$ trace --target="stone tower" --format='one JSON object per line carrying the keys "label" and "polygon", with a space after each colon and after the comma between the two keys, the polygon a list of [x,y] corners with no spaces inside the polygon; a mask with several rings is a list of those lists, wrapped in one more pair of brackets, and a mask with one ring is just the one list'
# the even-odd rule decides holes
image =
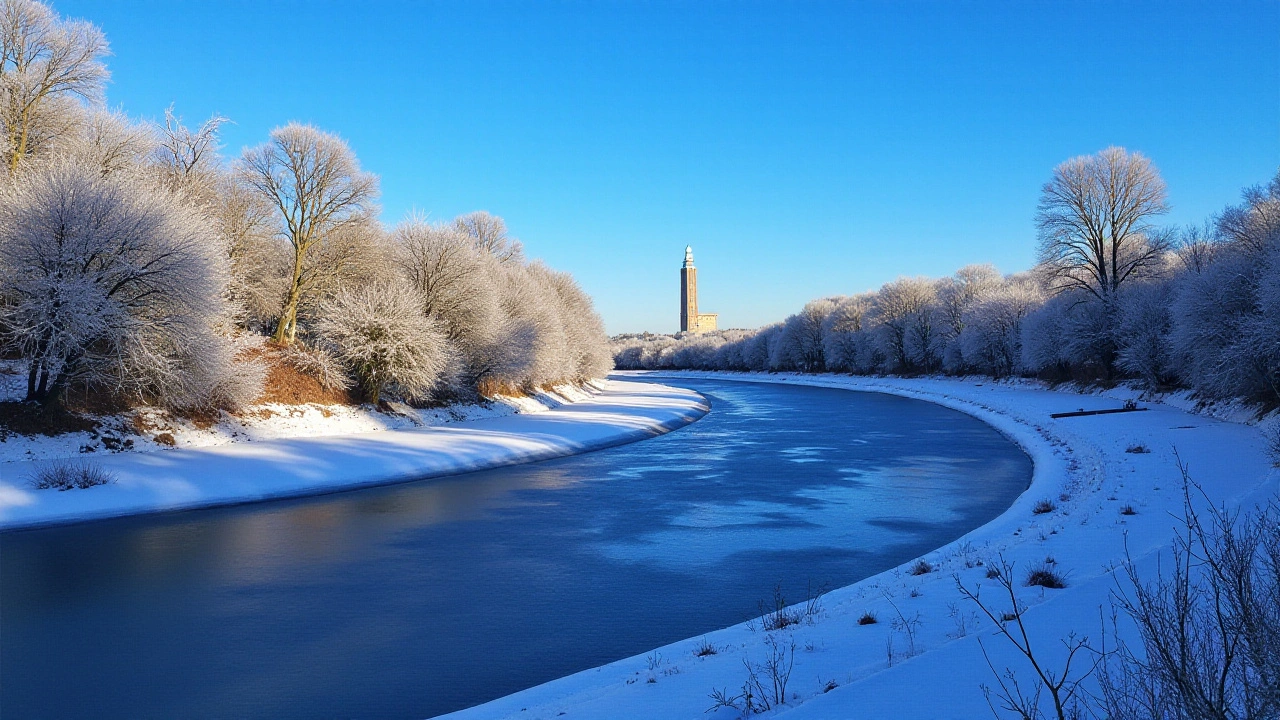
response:
{"label": "stone tower", "polygon": [[717,314],[700,314],[698,310],[697,297],[697,271],[694,263],[691,245],[686,247],[684,261],[680,270],[681,288],[680,332],[701,333],[715,330],[717,325]]}

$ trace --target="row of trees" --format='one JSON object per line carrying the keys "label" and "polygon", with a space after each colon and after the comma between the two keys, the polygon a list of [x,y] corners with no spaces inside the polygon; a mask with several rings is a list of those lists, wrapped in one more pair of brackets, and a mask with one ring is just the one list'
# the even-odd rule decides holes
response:
{"label": "row of trees", "polygon": [[237,407],[261,395],[265,373],[263,354],[282,358],[330,385],[357,386],[375,403],[387,392],[411,402],[580,381],[603,374],[611,364],[602,322],[572,277],[527,259],[501,219],[481,211],[436,225],[414,215],[388,231],[378,222],[378,178],[362,169],[350,147],[338,136],[295,122],[272,131],[268,141],[229,163],[219,153],[220,115],[190,129],[169,109],[162,123],[135,122],[102,106],[108,48],[102,33],[88,22],[65,20],[35,0],[0,0],[0,153],[6,169],[0,178],[0,337],[3,355],[26,363],[28,401],[61,406],[73,394],[184,407]]}
{"label": "row of trees", "polygon": [[932,373],[1040,376],[1048,380],[1111,383],[1130,378],[1154,389],[1190,388],[1204,398],[1243,398],[1266,407],[1280,406],[1280,174],[1265,185],[1246,190],[1242,201],[1200,227],[1163,229],[1153,221],[1167,210],[1165,186],[1153,164],[1141,154],[1110,147],[1098,154],[1070,159],[1057,168],[1043,190],[1037,216],[1040,262],[1028,272],[1004,276],[988,265],[966,267],[947,279],[900,278],[870,293],[814,300],[785,321],[753,331],[731,330],[703,335],[630,335],[613,338],[615,365],[622,369],[661,368],[911,374]]}

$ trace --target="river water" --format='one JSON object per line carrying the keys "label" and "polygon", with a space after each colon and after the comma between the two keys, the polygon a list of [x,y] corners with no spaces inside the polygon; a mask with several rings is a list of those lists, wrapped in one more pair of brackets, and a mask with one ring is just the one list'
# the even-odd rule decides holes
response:
{"label": "river water", "polygon": [[936,548],[1001,513],[1030,483],[1031,461],[1019,448],[979,420],[929,403],[874,393],[714,380],[677,380],[711,398],[713,412],[688,427],[655,439],[559,460],[314,498],[98,522],[0,534],[0,712],[5,717],[315,717],[422,718],[483,702],[545,681],[748,619],[779,584],[786,598],[802,601],[809,587],[846,585]]}

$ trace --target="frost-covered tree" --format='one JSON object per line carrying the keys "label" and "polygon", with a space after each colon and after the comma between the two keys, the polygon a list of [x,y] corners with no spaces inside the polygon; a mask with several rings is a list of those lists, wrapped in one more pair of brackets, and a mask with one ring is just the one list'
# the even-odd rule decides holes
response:
{"label": "frost-covered tree", "polygon": [[1117,365],[1123,370],[1139,378],[1148,386],[1154,388],[1170,387],[1178,382],[1177,365],[1170,343],[1172,316],[1170,310],[1174,289],[1174,283],[1156,281],[1130,285],[1119,297],[1119,315],[1116,336],[1118,347]]}
{"label": "frost-covered tree", "polygon": [[1118,295],[1125,284],[1151,275],[1164,267],[1164,256],[1170,245],[1169,237],[1152,226],[1151,219],[1168,211],[1165,183],[1150,160],[1140,153],[1131,153],[1122,148],[1110,147],[1096,154],[1072,158],[1056,167],[1050,181],[1043,188],[1036,218],[1041,262],[1054,292],[1086,293],[1096,301],[1087,306],[1095,323],[1087,325],[1096,331],[1089,341],[1098,351],[1102,379],[1110,380],[1117,350],[1112,335],[1118,315]]}
{"label": "frost-covered tree", "polygon": [[453,222],[453,229],[471,239],[476,249],[489,254],[501,262],[523,263],[523,245],[517,240],[509,236],[507,227],[504,220],[485,211],[478,211],[457,217]]}
{"label": "frost-covered tree", "polygon": [[820,372],[828,369],[825,357],[826,345],[827,320],[836,309],[836,302],[832,299],[819,299],[808,303],[796,314],[789,317],[784,321],[782,331],[770,360],[771,367],[775,369],[797,369],[807,372]]}
{"label": "frost-covered tree", "polygon": [[157,130],[158,140],[154,154],[154,161],[171,190],[187,193],[197,203],[213,205],[216,201],[221,179],[221,159],[218,153],[220,146],[220,128],[230,120],[218,114],[213,115],[194,130],[184,125],[180,116],[176,115],[172,104],[165,112],[164,122]]}
{"label": "frost-covered tree", "polygon": [[60,403],[72,385],[175,406],[239,404],[257,395],[262,377],[249,367],[234,368],[233,349],[216,331],[227,315],[224,293],[227,278],[225,255],[207,220],[137,171],[103,174],[100,166],[68,157],[49,160],[32,169],[0,199],[0,263],[7,302],[3,308],[6,345],[12,343],[27,363],[27,399],[45,403]]}
{"label": "frost-covered tree", "polygon": [[866,370],[864,355],[872,339],[866,325],[874,298],[871,293],[853,296],[837,298],[832,312],[826,318],[824,358],[827,368],[834,371],[861,372]]}
{"label": "frost-covered tree", "polygon": [[47,6],[33,0],[0,0],[0,134],[3,138],[2,154],[10,177],[15,176],[24,159],[42,151],[68,129],[68,123],[74,116],[80,100],[99,101],[109,73],[101,59],[109,52],[106,40],[97,27],[85,21],[62,19]]}
{"label": "frost-covered tree", "polygon": [[272,204],[284,236],[292,246],[292,262],[289,282],[274,335],[276,342],[291,343],[296,337],[299,306],[308,289],[308,258],[311,253],[353,225],[368,223],[378,192],[377,176],[362,171],[354,154],[341,138],[308,125],[291,123],[272,131],[270,142],[245,151],[239,165],[239,177]]}
{"label": "frost-covered tree", "polygon": [[1036,218],[1039,234],[1041,259],[1048,269],[1055,291],[1081,290],[1107,302],[1127,282],[1161,266],[1167,242],[1150,223],[1152,217],[1168,212],[1165,183],[1150,160],[1140,153],[1131,153],[1122,148],[1111,147],[1093,155],[1075,157],[1059,165],[1043,188]]}
{"label": "frost-covered tree", "polygon": [[940,336],[933,311],[937,293],[935,282],[926,278],[900,278],[882,287],[877,294],[874,312],[880,331],[880,337],[888,370],[894,372],[931,371],[936,369]]}
{"label": "frost-covered tree", "polygon": [[156,148],[156,138],[150,126],[133,122],[121,112],[96,109],[81,114],[78,123],[60,139],[56,152],[56,156],[73,157],[78,164],[97,167],[103,175],[120,172],[134,172],[146,166],[149,158]]}
{"label": "frost-covered tree", "polygon": [[960,337],[965,327],[967,313],[973,305],[997,290],[1001,283],[1001,275],[992,265],[971,265],[960,269],[954,275],[939,282],[937,308],[942,347],[942,361],[944,368],[951,372],[960,372],[964,370],[964,355],[960,347]]}
{"label": "frost-covered tree", "polygon": [[438,321],[459,357],[458,375],[462,383],[473,388],[480,379],[510,364],[502,346],[508,342],[506,319],[501,309],[493,259],[475,247],[471,238],[450,227],[433,225],[414,215],[396,227],[392,234],[397,263],[406,279],[416,291],[424,314]]}
{"label": "frost-covered tree", "polygon": [[447,364],[447,339],[437,324],[421,312],[418,298],[409,287],[398,282],[339,291],[326,302],[314,329],[320,340],[357,378],[367,399],[376,405],[388,389],[405,400],[419,400],[428,396]]}
{"label": "frost-covered tree", "polygon": [[1247,190],[1244,204],[1229,209],[1220,217],[1218,229],[1223,238],[1200,271],[1181,274],[1172,310],[1171,343],[1181,374],[1197,392],[1213,398],[1242,397],[1271,406],[1280,404],[1280,323],[1277,319],[1280,306],[1280,174],[1267,185]]}
{"label": "frost-covered tree", "polygon": [[957,342],[962,353],[963,365],[999,378],[1015,374],[1022,367],[1022,349],[1023,323],[1027,316],[1043,302],[1043,294],[1039,283],[1028,277],[1017,277],[1003,283],[993,290],[989,290],[967,307]]}

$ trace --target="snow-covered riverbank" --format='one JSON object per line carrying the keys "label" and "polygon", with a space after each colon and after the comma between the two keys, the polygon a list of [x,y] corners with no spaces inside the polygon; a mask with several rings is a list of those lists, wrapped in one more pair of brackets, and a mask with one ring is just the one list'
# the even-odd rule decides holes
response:
{"label": "snow-covered riverbank", "polygon": [[[767,640],[796,648],[784,704],[769,715],[790,718],[974,718],[990,715],[980,684],[995,684],[978,642],[980,638],[996,668],[1014,668],[1025,684],[1030,678],[1024,660],[956,590],[956,577],[968,587],[984,586],[984,596],[1001,612],[995,582],[986,578],[987,565],[1002,557],[1015,563],[1019,579],[1029,566],[1047,560],[1067,580],[1065,590],[1019,587],[1018,600],[1029,607],[1024,617],[1039,656],[1058,670],[1065,652],[1060,640],[1072,632],[1096,637],[1116,579],[1110,570],[1124,559],[1126,546],[1146,576],[1154,575],[1156,559],[1170,546],[1184,500],[1175,451],[1213,502],[1248,507],[1275,495],[1280,475],[1271,465],[1262,431],[1244,423],[1217,420],[1159,403],[1140,403],[1145,412],[1051,419],[1051,413],[1121,407],[1120,397],[1050,391],[1031,384],[949,379],[909,379],[681,372],[647,374],[653,377],[702,377],[823,386],[890,393],[931,401],[982,418],[1020,444],[1036,461],[1032,486],[1002,516],[924,557],[932,570],[913,576],[910,563],[826,594],[813,621],[766,634],[758,621],[723,629],[536,687],[450,716],[462,720],[485,718],[733,718],[740,713],[723,707],[708,713],[713,689],[737,694],[747,676],[744,662],[759,664],[767,659]],[[1033,506],[1047,500],[1054,509],[1037,515]],[[873,613],[879,622],[860,626],[864,613]]]}
{"label": "snow-covered riverbank", "polygon": [[88,459],[117,478],[113,484],[69,491],[32,489],[28,478],[45,460],[22,460],[0,463],[0,530],[150,512],[194,508],[340,491],[364,486],[459,473],[557,457],[642,439],[681,427],[701,417],[710,408],[702,397],[690,391],[652,384],[610,380],[562,405],[530,399],[519,401],[516,413],[453,423],[446,426],[364,431],[357,434],[310,433],[306,435],[148,452],[95,453]]}

